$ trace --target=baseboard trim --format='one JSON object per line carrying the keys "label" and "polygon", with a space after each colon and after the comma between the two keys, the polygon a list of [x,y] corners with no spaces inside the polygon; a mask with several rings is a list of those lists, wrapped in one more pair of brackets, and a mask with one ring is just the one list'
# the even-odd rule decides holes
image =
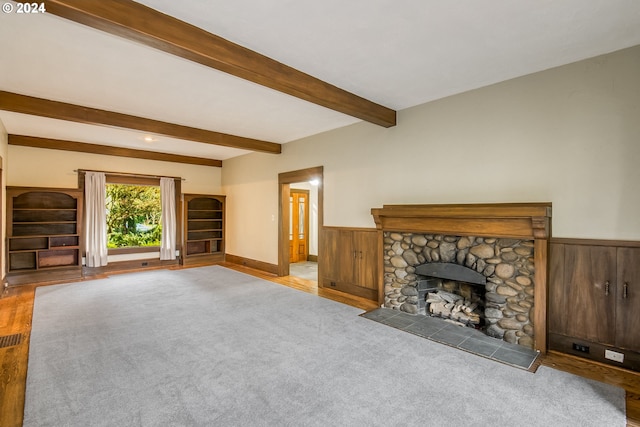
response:
{"label": "baseboard trim", "polygon": [[[618,368],[631,370],[636,372],[640,372],[640,353],[594,342],[582,339],[562,335],[550,332],[548,335],[549,349],[552,350],[593,361]],[[624,362],[620,363],[604,358],[605,350],[611,350],[620,353],[624,355]],[[574,343],[588,348],[588,352],[581,352],[573,348]]]}
{"label": "baseboard trim", "polygon": [[50,282],[54,281],[59,282],[70,281],[80,279],[83,277],[82,270],[79,266],[72,266],[74,267],[63,268],[45,269],[38,271],[30,271],[10,273],[4,277],[9,286],[32,284],[43,282]]}
{"label": "baseboard trim", "polygon": [[542,365],[572,373],[579,376],[592,379],[620,387],[635,394],[640,393],[640,372],[633,371],[619,366],[615,366],[556,350],[550,349],[541,359]]}
{"label": "baseboard trim", "polygon": [[264,262],[230,254],[226,254],[226,261],[231,263],[240,265],[248,267],[267,272],[268,273],[278,275],[278,265]]}
{"label": "baseboard trim", "polygon": [[307,257],[307,261],[314,262],[318,262],[318,256],[316,255],[308,255]]}
{"label": "baseboard trim", "polygon": [[348,283],[340,282],[333,281],[325,278],[324,280],[319,280],[318,282],[320,287],[323,288],[336,290],[377,302],[378,295],[378,291],[375,289],[366,288]]}

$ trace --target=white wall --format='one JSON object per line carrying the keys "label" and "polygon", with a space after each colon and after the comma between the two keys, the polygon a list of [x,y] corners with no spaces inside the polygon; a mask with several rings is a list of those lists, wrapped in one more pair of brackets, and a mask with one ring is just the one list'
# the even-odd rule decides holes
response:
{"label": "white wall", "polygon": [[32,186],[70,188],[78,188],[77,174],[74,170],[82,169],[164,176],[181,177],[185,179],[182,183],[182,193],[221,194],[221,168],[121,157],[17,146],[9,146],[8,155],[11,160],[8,170],[8,180],[7,185],[16,186]]}
{"label": "white wall", "polygon": [[640,240],[640,192],[636,188],[640,181],[640,80],[640,45],[632,48],[512,80],[429,103],[399,112],[397,126],[387,130],[364,122],[286,144],[280,156],[256,153],[224,161],[222,173],[223,192],[228,195],[227,252],[237,255],[277,264],[278,173],[324,165],[324,225],[374,227],[369,209],[392,203],[476,203],[549,201],[553,203],[553,235],[559,237]]}

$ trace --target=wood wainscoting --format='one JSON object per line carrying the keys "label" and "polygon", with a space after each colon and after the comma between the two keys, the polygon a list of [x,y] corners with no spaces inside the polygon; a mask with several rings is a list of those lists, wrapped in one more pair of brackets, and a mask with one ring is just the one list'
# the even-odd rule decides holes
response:
{"label": "wood wainscoting", "polygon": [[319,287],[338,290],[374,301],[378,300],[379,289],[378,274],[381,252],[378,246],[378,238],[376,229],[339,227],[322,227],[320,231],[319,248]]}
{"label": "wood wainscoting", "polygon": [[[640,334],[637,329],[640,324],[640,241],[626,241],[571,239],[555,239],[551,240],[550,257],[549,297],[549,333],[550,349],[616,366],[640,371]],[[622,360],[612,360],[611,356],[616,357]]]}

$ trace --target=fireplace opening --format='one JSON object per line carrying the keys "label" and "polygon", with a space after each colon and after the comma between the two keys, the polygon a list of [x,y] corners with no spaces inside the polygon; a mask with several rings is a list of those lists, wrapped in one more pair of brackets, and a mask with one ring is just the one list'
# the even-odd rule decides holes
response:
{"label": "fireplace opening", "polygon": [[428,286],[425,291],[424,311],[420,313],[433,317],[439,317],[458,325],[478,329],[484,332],[486,323],[484,314],[485,308],[484,290],[477,285],[449,280],[435,280],[437,286],[432,288],[434,280],[418,281],[418,291],[420,294],[422,286]]}
{"label": "fireplace opening", "polygon": [[429,316],[442,318],[459,325],[485,331],[485,309],[486,277],[473,270],[460,265],[445,263],[429,263],[416,266],[415,272],[418,277],[426,276],[426,279],[417,279],[416,288],[418,295],[418,313]]}

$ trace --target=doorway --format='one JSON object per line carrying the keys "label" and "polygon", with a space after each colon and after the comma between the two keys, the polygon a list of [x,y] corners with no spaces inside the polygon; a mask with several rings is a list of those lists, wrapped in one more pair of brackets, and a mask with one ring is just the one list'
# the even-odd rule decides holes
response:
{"label": "doorway", "polygon": [[309,199],[310,191],[302,189],[293,188],[294,184],[290,185],[290,205],[289,212],[290,216],[289,227],[290,255],[289,260],[290,264],[295,263],[308,261],[309,253]]}
{"label": "doorway", "polygon": [[[317,261],[322,254],[318,253],[317,237],[322,226],[323,186],[323,167],[317,167],[302,170],[287,172],[279,174],[279,227],[278,250],[278,276],[287,276],[291,274],[291,265],[294,264],[294,273],[303,275],[298,267],[304,267],[304,264],[315,270],[315,278],[310,280],[317,280]],[[300,204],[294,205],[295,197],[299,197],[295,194],[303,194],[307,205],[301,209]],[[308,224],[300,224],[301,213],[310,215]],[[305,232],[301,233],[301,227],[307,226]],[[303,268],[303,272],[308,272],[309,268]]]}
{"label": "doorway", "polygon": [[289,276],[317,282],[318,278],[317,271],[318,265],[317,261],[318,247],[318,231],[317,186],[308,182],[290,184],[290,232],[289,236],[290,242],[290,265]]}

